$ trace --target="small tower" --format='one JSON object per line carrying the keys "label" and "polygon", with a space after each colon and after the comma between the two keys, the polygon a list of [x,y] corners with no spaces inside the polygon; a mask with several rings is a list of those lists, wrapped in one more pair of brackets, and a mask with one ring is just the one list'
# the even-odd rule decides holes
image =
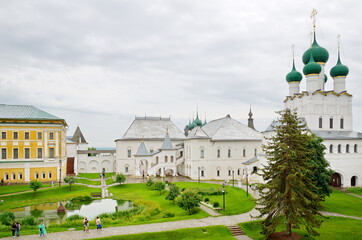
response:
{"label": "small tower", "polygon": [[252,116],[253,116],[251,109],[251,106],[250,109],[248,116],[249,114],[248,123],[248,127],[254,130],[256,130],[254,126],[253,120]]}
{"label": "small tower", "polygon": [[338,38],[338,60],[336,65],[331,69],[330,74],[332,77],[334,81],[334,90],[336,93],[340,93],[341,92],[346,91],[345,79],[349,72],[349,68],[341,63],[340,56],[340,52],[339,35]]}
{"label": "small tower", "polygon": [[286,81],[288,82],[289,86],[289,96],[293,96],[294,94],[298,94],[300,91],[300,83],[302,79],[303,78],[301,73],[297,71],[295,67],[294,54],[294,44],[293,47],[293,66],[291,72],[288,73],[286,77]]}

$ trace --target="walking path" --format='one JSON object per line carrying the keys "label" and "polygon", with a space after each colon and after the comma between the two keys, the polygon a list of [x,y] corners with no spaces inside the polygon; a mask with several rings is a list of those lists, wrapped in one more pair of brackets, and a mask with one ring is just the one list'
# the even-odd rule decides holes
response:
{"label": "walking path", "polygon": [[341,189],[341,191],[349,195],[360,198],[362,199],[362,196],[357,194],[352,193],[348,191],[345,189]]}

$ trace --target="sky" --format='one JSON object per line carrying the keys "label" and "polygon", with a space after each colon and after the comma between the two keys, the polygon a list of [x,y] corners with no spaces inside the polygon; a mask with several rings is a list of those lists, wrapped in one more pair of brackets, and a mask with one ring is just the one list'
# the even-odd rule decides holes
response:
{"label": "sky", "polygon": [[[292,45],[295,44],[295,58],[297,70],[302,72],[303,65],[301,59],[304,52],[310,46],[310,33],[313,28],[310,16],[313,8],[317,9],[316,31],[318,43],[329,51],[330,56],[326,66],[327,74],[337,62],[337,35],[341,34],[341,61],[351,69],[346,81],[347,91],[353,95],[354,130],[362,131],[362,82],[358,76],[362,76],[362,33],[361,29],[362,15],[362,3],[357,0],[340,1],[336,0],[275,1],[265,0],[256,1],[236,0],[129,0],[27,1],[23,0],[13,1],[0,0],[0,103],[32,105],[52,114],[65,119],[69,126],[67,135],[72,135],[78,125],[92,147],[115,147],[114,139],[121,138],[136,116],[156,116],[169,117],[182,130],[198,109],[201,119],[213,120],[227,115],[246,124],[250,105],[252,109],[255,127],[261,132],[277,117],[275,111],[283,109],[283,101],[289,90],[285,77],[292,67]],[[333,82],[330,76],[325,90],[333,90]],[[301,91],[306,89],[304,76],[301,85]]]}

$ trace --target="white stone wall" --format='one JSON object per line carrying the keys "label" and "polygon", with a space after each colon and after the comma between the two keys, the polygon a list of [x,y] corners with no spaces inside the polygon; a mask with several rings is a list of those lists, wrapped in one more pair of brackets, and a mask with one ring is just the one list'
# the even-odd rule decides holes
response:
{"label": "white stone wall", "polygon": [[79,173],[101,173],[104,167],[106,172],[115,172],[116,170],[116,157],[115,155],[103,156],[89,156],[86,154],[78,154],[78,159],[77,157],[78,162],[77,171]]}

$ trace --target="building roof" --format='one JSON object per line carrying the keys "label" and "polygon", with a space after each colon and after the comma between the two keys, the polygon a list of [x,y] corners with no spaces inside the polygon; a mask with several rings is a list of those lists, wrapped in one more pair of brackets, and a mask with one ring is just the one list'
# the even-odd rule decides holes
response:
{"label": "building roof", "polygon": [[75,131],[73,135],[71,140],[74,142],[79,143],[84,143],[88,144],[87,143],[83,134],[79,127],[80,126],[78,126]]}
{"label": "building roof", "polygon": [[133,121],[131,125],[121,139],[117,140],[130,140],[134,139],[135,140],[139,139],[152,140],[164,140],[165,134],[168,131],[171,140],[181,140],[185,139],[185,136],[169,118],[153,117],[136,117],[134,121]]}
{"label": "building roof", "polygon": [[140,145],[136,154],[134,155],[137,156],[150,156],[151,154],[150,155],[143,141],[141,141]]}
{"label": "building roof", "polygon": [[191,139],[204,138],[204,139],[206,138],[210,138],[202,128],[203,127],[198,126],[194,128],[193,128],[191,132],[188,134],[187,139]]}
{"label": "building roof", "polygon": [[316,135],[324,139],[328,139],[333,140],[333,139],[337,140],[352,139],[362,139],[362,133],[353,131],[325,131],[319,130],[321,131],[313,131]]}
{"label": "building roof", "polygon": [[229,114],[226,117],[219,119],[211,121],[202,127],[203,131],[213,140],[218,140],[222,141],[229,140],[262,140],[262,135],[258,131],[254,130],[239,122],[231,118]]}
{"label": "building roof", "polygon": [[12,105],[0,104],[0,119],[19,119],[40,120],[65,120],[48,113],[33,106],[29,105]]}
{"label": "building roof", "polygon": [[169,136],[168,132],[167,132],[165,137],[164,140],[163,144],[161,148],[163,150],[169,150],[174,149],[172,145],[171,140]]}
{"label": "building roof", "polygon": [[258,157],[254,157],[250,159],[242,163],[242,164],[247,165],[249,165],[258,161],[259,161]]}

